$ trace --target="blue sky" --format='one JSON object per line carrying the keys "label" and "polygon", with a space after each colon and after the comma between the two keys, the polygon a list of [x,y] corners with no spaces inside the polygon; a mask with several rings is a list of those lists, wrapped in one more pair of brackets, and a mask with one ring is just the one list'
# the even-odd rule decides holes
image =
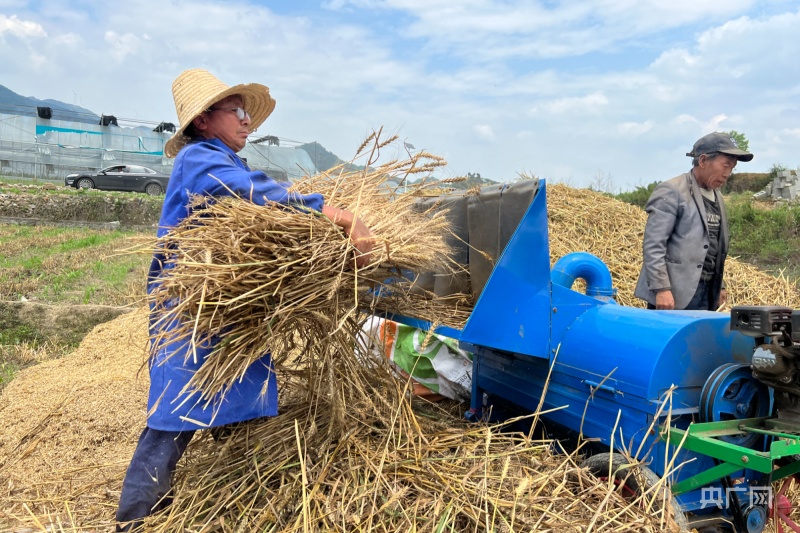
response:
{"label": "blue sky", "polygon": [[739,171],[767,171],[774,163],[797,169],[800,159],[800,0],[598,0],[594,1],[382,0],[277,1],[129,0],[120,3],[100,0],[0,0],[0,83],[22,95],[77,103],[96,112],[130,119],[177,122],[170,89],[172,81],[183,69],[205,67],[227,83],[258,82],[269,86],[278,103],[274,114],[257,132],[295,141],[317,141],[347,161],[373,128],[396,134],[417,148],[445,157],[449,163],[440,178],[476,172],[487,178],[506,182],[524,173],[579,187],[594,185],[617,192],[671,177],[689,169],[687,153],[696,139],[710,131],[743,131],[756,158],[739,166]]}

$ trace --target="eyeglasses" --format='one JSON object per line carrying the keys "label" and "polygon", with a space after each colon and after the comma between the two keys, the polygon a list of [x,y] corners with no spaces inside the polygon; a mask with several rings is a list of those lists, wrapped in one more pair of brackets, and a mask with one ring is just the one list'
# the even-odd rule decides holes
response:
{"label": "eyeglasses", "polygon": [[239,107],[223,108],[216,108],[212,107],[206,111],[215,111],[219,110],[228,111],[234,111],[237,117],[240,121],[247,119],[250,120],[251,118],[248,112],[243,109]]}

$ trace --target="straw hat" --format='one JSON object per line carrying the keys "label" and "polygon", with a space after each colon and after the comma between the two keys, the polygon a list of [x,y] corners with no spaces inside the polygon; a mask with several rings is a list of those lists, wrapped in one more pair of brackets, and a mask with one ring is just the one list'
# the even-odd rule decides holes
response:
{"label": "straw hat", "polygon": [[181,73],[173,83],[172,90],[179,122],[179,128],[173,136],[165,143],[164,154],[168,157],[175,157],[183,146],[190,140],[184,133],[185,129],[191,124],[194,119],[214,104],[231,95],[240,95],[244,101],[244,107],[251,117],[251,128],[254,130],[262,124],[273,111],[276,103],[269,93],[269,87],[257,83],[241,84],[230,87],[219,80],[213,75],[204,69],[190,69]]}

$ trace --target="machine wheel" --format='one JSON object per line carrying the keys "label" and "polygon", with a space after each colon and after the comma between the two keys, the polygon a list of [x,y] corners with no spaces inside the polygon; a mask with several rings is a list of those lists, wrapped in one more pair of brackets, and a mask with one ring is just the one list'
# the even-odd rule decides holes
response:
{"label": "machine wheel", "polygon": [[[769,388],[752,376],[751,368],[747,365],[729,363],[721,366],[714,370],[705,383],[701,392],[699,416],[701,422],[714,422],[768,416],[770,408]],[[751,447],[764,436],[754,433],[746,433],[742,435],[721,436],[719,440],[745,447]]]}
{"label": "machine wheel", "polygon": [[[629,462],[623,455],[616,453],[598,453],[587,458],[581,463],[582,467],[587,468],[597,479],[608,480],[609,472],[609,461],[611,465],[611,475],[619,493],[626,499],[632,500],[650,488],[660,484],[664,488],[659,489],[659,494],[664,490],[670,490],[652,470],[643,465],[631,467]],[[689,532],[690,528],[686,515],[681,506],[671,494],[666,499],[667,513],[678,528],[680,532]],[[660,499],[655,505],[660,505],[661,498],[652,492],[653,497]],[[667,528],[671,530],[675,528]]]}
{"label": "machine wheel", "polygon": [[163,191],[161,186],[156,183],[148,183],[145,188],[145,193],[152,196],[160,195]]}
{"label": "machine wheel", "polygon": [[81,178],[77,181],[76,185],[78,189],[90,189],[94,188],[94,182],[89,178]]}

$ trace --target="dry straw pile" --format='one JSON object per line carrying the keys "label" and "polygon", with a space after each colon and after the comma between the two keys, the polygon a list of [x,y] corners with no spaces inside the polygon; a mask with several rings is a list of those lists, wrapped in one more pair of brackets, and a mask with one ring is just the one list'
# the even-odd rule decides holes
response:
{"label": "dry straw pile", "polygon": [[[464,423],[462,405],[410,403],[407,383],[397,380],[384,361],[368,358],[355,348],[364,309],[370,309],[387,279],[394,279],[384,306],[438,323],[463,325],[466,299],[456,297],[459,306],[411,293],[402,272],[454,268],[444,245],[447,226],[441,215],[413,213],[411,203],[424,184],[390,201],[382,187],[444,163],[425,153],[355,173],[337,169],[300,181],[299,192],[323,192],[328,203],[354,210],[378,237],[374,261],[365,269],[352,268],[353,246],[330,222],[312,213],[258,208],[238,199],[196,204],[196,214],[159,245],[169,249],[172,275],[152,297],[185,324],[179,332],[186,340],[224,332],[231,340],[214,353],[192,383],[208,394],[222,393],[265,348],[273,351],[279,376],[281,414],[276,418],[239,425],[222,434],[197,434],[178,470],[174,502],[164,511],[148,519],[147,531],[620,531],[670,531],[673,523],[663,510],[662,492],[659,488],[631,503],[577,466],[578,454],[558,454],[554,442],[504,428]],[[73,356],[24,371],[3,393],[0,416],[4,426],[0,440],[0,482],[3,486],[0,525],[54,526],[55,531],[106,530],[111,524],[122,475],[144,421],[146,372],[134,377],[146,353],[145,313],[139,312],[98,328]],[[623,303],[635,303],[630,293],[638,271],[644,216],[640,210],[591,192],[553,186],[548,188],[552,256],[586,249],[610,264]],[[728,280],[733,301],[744,304],[750,296],[739,287],[761,287],[763,300],[798,306],[797,293],[787,283],[733,264]],[[124,356],[115,352],[114,326],[138,337],[128,342]],[[375,137],[366,144],[369,164],[388,145]],[[760,279],[748,284],[736,277],[741,271]],[[771,281],[784,292],[765,295]]]}
{"label": "dry straw pile", "polygon": [[[530,439],[462,422],[463,405],[398,404],[403,411],[388,419],[362,419],[356,405],[342,428],[329,428],[333,421],[321,406],[310,415],[310,404],[297,399],[292,387],[282,388],[282,415],[266,422],[243,425],[216,441],[208,434],[195,440],[178,470],[178,497],[168,515],[156,516],[147,531],[193,531],[271,531],[270,525],[279,515],[286,531],[304,531],[304,521],[325,516],[331,531],[401,531],[401,523],[421,531],[436,530],[431,524],[452,524],[455,531],[527,531],[665,531],[635,503],[630,504],[576,466],[577,455],[557,455],[551,441]],[[74,354],[27,369],[4,390],[0,406],[0,531],[60,531],[110,532],[122,478],[145,418],[147,385],[146,372],[137,374],[147,354],[147,312],[144,308],[97,327]],[[394,397],[402,384],[391,378],[385,396]],[[326,521],[311,522],[307,531],[326,531]],[[412,416],[418,427],[409,429],[401,424]],[[325,433],[342,434],[339,439],[325,438]]]}

